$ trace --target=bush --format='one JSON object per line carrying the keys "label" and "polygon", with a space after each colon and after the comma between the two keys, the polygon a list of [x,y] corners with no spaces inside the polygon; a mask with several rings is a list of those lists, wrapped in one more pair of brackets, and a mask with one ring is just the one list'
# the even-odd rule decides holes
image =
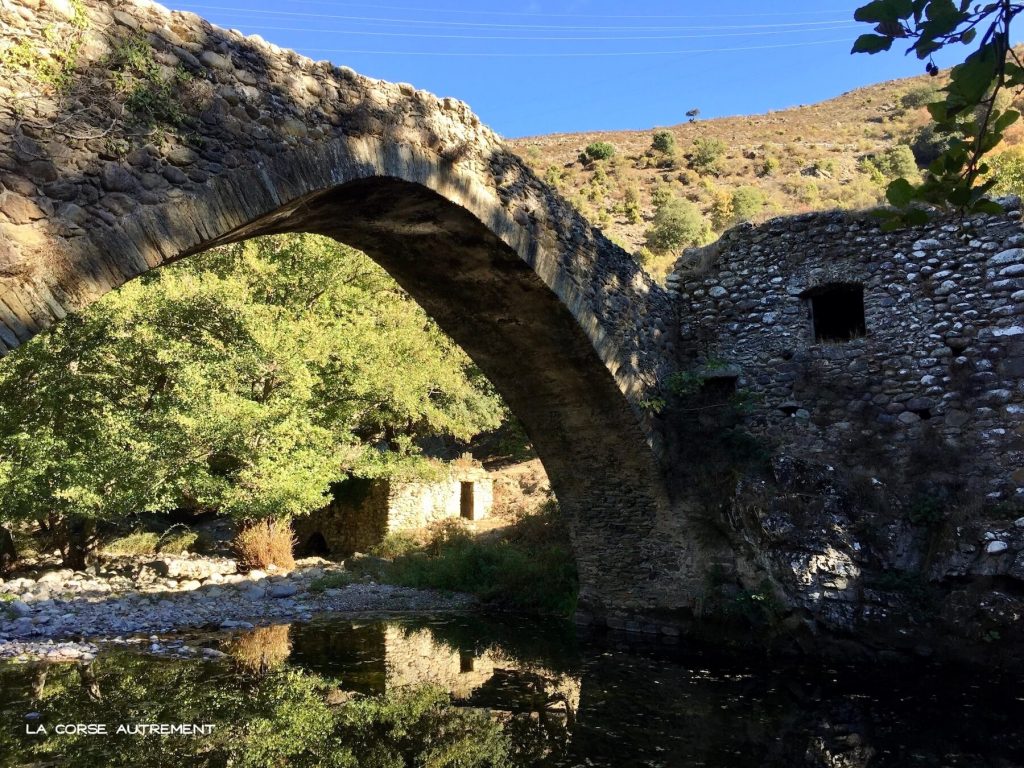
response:
{"label": "bush", "polygon": [[229,655],[247,672],[260,675],[282,666],[291,654],[290,627],[287,623],[255,628],[237,637],[228,647]]}
{"label": "bush", "polygon": [[1024,196],[1024,148],[1014,147],[1003,152],[991,158],[988,162],[991,168],[990,176],[997,181],[991,192],[996,196],[1011,195]]}
{"label": "bush", "polygon": [[705,243],[709,239],[711,232],[709,224],[697,207],[688,201],[677,199],[671,199],[659,208],[655,214],[652,226],[647,232],[645,242],[647,247],[656,253],[663,253]]}
{"label": "bush", "polygon": [[659,184],[652,193],[652,203],[656,209],[660,208],[674,198],[674,195],[671,186],[667,184]]}
{"label": "bush", "polygon": [[370,548],[369,553],[376,557],[391,559],[408,554],[419,548],[420,543],[412,533],[406,532],[388,533],[381,542]]}
{"label": "bush", "polygon": [[656,151],[667,154],[672,154],[675,149],[675,137],[670,131],[664,130],[654,132],[652,143],[652,148]]}
{"label": "bush", "polygon": [[311,582],[308,588],[310,592],[319,593],[329,589],[338,589],[346,587],[350,585],[356,581],[356,575],[349,571],[334,571],[316,579]]}
{"label": "bush", "polygon": [[886,180],[903,177],[913,182],[919,179],[919,172],[914,152],[908,144],[898,144],[888,149],[880,156],[876,155],[866,158],[866,162],[877,169],[878,173]]}
{"label": "bush", "polygon": [[243,527],[236,536],[234,545],[241,566],[248,569],[265,569],[272,565],[284,570],[292,570],[295,565],[293,554],[294,539],[289,521],[278,519],[266,519],[255,522]]}
{"label": "bush", "polygon": [[183,526],[179,526],[170,529],[161,536],[157,544],[157,552],[182,553],[190,551],[199,538],[198,534],[190,530]]}
{"label": "bush", "polygon": [[143,555],[155,553],[159,539],[159,535],[153,532],[137,531],[113,540],[104,546],[104,550],[107,554],[116,555]]}
{"label": "bush", "polygon": [[766,202],[764,194],[756,187],[744,186],[733,190],[732,197],[733,221],[735,223],[749,220],[757,216],[762,210]]}
{"label": "bush", "polygon": [[901,98],[901,104],[904,109],[916,109],[925,107],[929,104],[934,102],[943,100],[943,94],[940,86],[930,84],[912,89]]}
{"label": "bush", "polygon": [[950,136],[938,132],[933,123],[929,123],[920,130],[914,138],[910,146],[916,162],[919,166],[926,167],[936,160],[939,156],[949,148]]}
{"label": "bush", "polygon": [[550,503],[541,513],[523,516],[499,538],[491,536],[474,538],[457,524],[439,525],[424,549],[398,557],[381,576],[388,581],[410,587],[439,589],[472,593],[484,600],[507,604],[524,611],[569,615],[574,610],[578,585],[575,563],[568,541],[568,535],[555,504]]}
{"label": "bush", "polygon": [[629,186],[625,189],[623,203],[623,212],[629,222],[633,224],[640,223],[642,216],[639,192],[635,186]]}
{"label": "bush", "polygon": [[602,141],[590,143],[585,149],[584,153],[589,160],[593,161],[610,159],[615,155],[616,151],[615,147],[610,143]]}
{"label": "bush", "polygon": [[766,177],[774,175],[779,170],[780,162],[775,156],[766,156],[763,161],[758,171],[758,176]]}
{"label": "bush", "polygon": [[699,137],[693,141],[693,147],[686,157],[689,167],[701,175],[719,176],[722,171],[721,162],[726,150],[726,145],[721,141],[712,137]]}

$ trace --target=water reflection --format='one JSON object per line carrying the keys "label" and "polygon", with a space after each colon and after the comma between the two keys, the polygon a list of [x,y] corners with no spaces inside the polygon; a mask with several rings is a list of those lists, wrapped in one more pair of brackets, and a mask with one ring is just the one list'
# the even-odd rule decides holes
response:
{"label": "water reflection", "polygon": [[[229,654],[222,661],[163,659],[116,651],[104,652],[92,665],[0,666],[0,765],[359,766],[397,768],[401,766],[656,766],[862,768],[919,766],[989,768],[1024,766],[1024,688],[1020,680],[931,667],[809,669],[805,666],[771,666],[767,661],[712,653],[578,642],[570,626],[462,617],[441,620],[331,621],[270,627],[206,640]],[[213,724],[212,734],[152,736],[57,734],[59,723],[184,723]],[[24,732],[43,726],[47,734]]]}

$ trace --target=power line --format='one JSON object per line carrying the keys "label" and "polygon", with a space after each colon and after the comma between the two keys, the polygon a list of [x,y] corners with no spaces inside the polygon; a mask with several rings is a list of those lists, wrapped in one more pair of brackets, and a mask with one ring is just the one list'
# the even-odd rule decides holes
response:
{"label": "power line", "polygon": [[392,56],[425,56],[503,58],[586,58],[599,57],[603,58],[698,54],[703,53],[733,52],[815,46],[850,42],[848,37],[838,39],[756,46],[660,51],[608,52],[546,52],[524,53],[482,52],[414,51],[396,51],[349,49],[304,48],[305,51],[322,53],[370,54]]}
{"label": "power line", "polygon": [[754,32],[734,32],[691,35],[614,36],[528,36],[506,35],[456,35],[365,30],[282,27],[278,26],[258,26],[260,32],[269,31],[278,32],[282,31],[348,35],[396,37],[455,40],[511,40],[527,42],[534,41],[622,41],[700,39],[731,37],[750,37],[852,29],[859,29],[860,25],[847,23],[834,26],[809,29],[787,30],[774,30]]}
{"label": "power line", "polygon": [[[318,19],[339,19],[353,21],[409,25],[449,26],[481,28],[504,28],[567,31],[576,30],[623,30],[623,26],[556,25],[501,24],[478,22],[465,22],[342,15],[270,10],[225,6],[190,4],[193,9],[208,11],[229,11],[241,13],[274,16],[304,17]],[[637,31],[694,30],[752,29],[804,27],[817,28],[850,22],[848,18],[821,21],[766,24],[696,26],[630,26],[628,30]]]}
{"label": "power line", "polygon": [[336,0],[291,0],[292,4],[355,7],[368,7],[380,10],[394,10],[433,14],[451,14],[489,16],[561,18],[577,18],[581,15],[591,18],[624,19],[700,19],[727,18],[752,18],[806,16],[834,13],[847,13],[850,9],[842,8],[819,9],[806,11],[773,12],[702,14],[597,14],[591,13],[579,14],[519,11],[494,11],[397,6],[388,6],[372,3],[360,3],[340,2]]}

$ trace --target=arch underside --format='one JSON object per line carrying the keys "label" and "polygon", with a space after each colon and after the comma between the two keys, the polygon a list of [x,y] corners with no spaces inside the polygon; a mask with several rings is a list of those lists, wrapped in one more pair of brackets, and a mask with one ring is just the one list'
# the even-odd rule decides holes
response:
{"label": "arch underside", "polygon": [[468,354],[493,383],[524,426],[549,475],[554,490],[568,516],[581,577],[581,605],[600,613],[615,608],[640,608],[637,585],[651,581],[654,572],[648,549],[654,527],[667,502],[653,454],[635,413],[574,316],[524,260],[469,212],[421,185],[385,177],[371,177],[307,196],[286,215],[276,212],[225,235],[217,242],[231,242],[265,234],[303,231],[328,236],[365,252],[385,269]]}

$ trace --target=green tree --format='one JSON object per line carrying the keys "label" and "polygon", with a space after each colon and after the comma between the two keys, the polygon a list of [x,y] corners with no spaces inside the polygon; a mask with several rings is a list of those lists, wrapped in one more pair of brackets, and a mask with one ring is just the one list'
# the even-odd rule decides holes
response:
{"label": "green tree", "polygon": [[430,434],[465,439],[500,422],[502,408],[492,389],[467,358],[369,257],[323,237],[292,235],[255,240],[210,252],[138,279],[18,350],[0,365],[0,513],[4,520],[35,520],[53,536],[69,566],[82,567],[97,522],[178,508],[212,509],[244,519],[302,514],[322,506],[328,486],[348,472],[366,476],[423,471],[415,443]]}
{"label": "green tree", "polygon": [[751,220],[761,213],[766,203],[765,197],[762,191],[754,187],[748,186],[743,186],[733,190],[732,197],[733,223]]}
{"label": "green tree", "polygon": [[616,148],[610,142],[598,141],[590,144],[585,148],[584,153],[587,158],[592,161],[601,160],[606,160],[612,158],[616,152]]}
{"label": "green tree", "polygon": [[1006,1],[971,4],[968,0],[874,0],[856,10],[855,19],[875,25],[874,32],[859,36],[852,51],[871,53],[890,50],[896,39],[910,42],[908,50],[926,62],[926,72],[937,76],[938,68],[931,56],[946,45],[978,43],[974,51],[950,71],[949,82],[942,91],[943,98],[927,105],[939,132],[950,136],[949,146],[929,165],[921,183],[916,185],[904,177],[893,180],[887,190],[887,200],[904,212],[890,215],[890,225],[922,223],[928,219],[926,211],[911,205],[954,206],[963,211],[996,212],[1002,210],[986,197],[995,180],[981,181],[989,169],[983,157],[1001,141],[1003,132],[1019,118],[1019,112],[1001,107],[1001,95],[1005,89],[1024,87],[1024,66],[1011,47],[1010,29],[1012,21],[1024,8],[1024,4]]}
{"label": "green tree", "polygon": [[667,154],[672,154],[675,150],[676,145],[674,135],[669,131],[665,130],[661,130],[654,133],[652,141],[652,147],[655,151]]}
{"label": "green tree", "polygon": [[900,178],[911,180],[918,180],[920,176],[915,156],[911,147],[905,144],[899,144],[889,148],[880,155],[872,156],[867,159],[869,164],[875,168],[883,180],[889,180]]}
{"label": "green tree", "polygon": [[646,247],[657,253],[663,253],[705,243],[709,239],[711,232],[710,225],[695,205],[685,200],[674,198],[657,208],[651,227],[646,234]]}
{"label": "green tree", "polygon": [[623,211],[628,221],[634,224],[638,223],[642,220],[642,215],[639,192],[637,188],[633,185],[628,185],[625,190],[623,201]]}
{"label": "green tree", "polygon": [[722,172],[721,163],[726,150],[726,145],[718,139],[713,137],[699,137],[694,140],[691,150],[686,154],[688,166],[699,174],[717,176]]}

